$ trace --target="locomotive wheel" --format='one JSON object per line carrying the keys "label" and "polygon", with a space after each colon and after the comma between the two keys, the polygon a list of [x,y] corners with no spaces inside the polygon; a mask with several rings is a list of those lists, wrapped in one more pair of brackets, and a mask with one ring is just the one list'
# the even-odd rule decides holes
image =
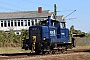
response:
{"label": "locomotive wheel", "polygon": [[52,53],[51,49],[48,53],[48,54],[52,54]]}
{"label": "locomotive wheel", "polygon": [[35,53],[38,54],[42,53],[41,46],[41,44],[37,43],[35,47]]}
{"label": "locomotive wheel", "polygon": [[50,54],[50,52],[48,51],[44,51],[41,53],[46,54]]}
{"label": "locomotive wheel", "polygon": [[62,49],[61,51],[62,53],[65,52],[65,49]]}
{"label": "locomotive wheel", "polygon": [[34,52],[36,52],[36,54],[40,54],[41,52],[42,51],[38,50]]}
{"label": "locomotive wheel", "polygon": [[46,52],[44,51],[41,53],[46,54]]}
{"label": "locomotive wheel", "polygon": [[55,50],[54,51],[53,49],[52,54],[55,54]]}

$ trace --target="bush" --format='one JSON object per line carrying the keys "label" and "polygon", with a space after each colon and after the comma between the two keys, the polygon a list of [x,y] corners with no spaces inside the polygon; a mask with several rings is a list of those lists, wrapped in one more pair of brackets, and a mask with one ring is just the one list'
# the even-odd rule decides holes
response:
{"label": "bush", "polygon": [[22,38],[25,37],[27,38],[28,36],[28,31],[23,29],[21,32],[22,32],[21,35],[15,35],[14,31],[12,30],[11,29],[9,33],[2,31],[0,31],[0,47],[20,47],[22,44]]}

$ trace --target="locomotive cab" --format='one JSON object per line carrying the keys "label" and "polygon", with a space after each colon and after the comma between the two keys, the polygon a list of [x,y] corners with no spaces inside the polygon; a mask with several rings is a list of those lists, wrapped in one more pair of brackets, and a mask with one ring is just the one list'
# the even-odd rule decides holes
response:
{"label": "locomotive cab", "polygon": [[54,53],[56,48],[58,51],[59,51],[61,47],[65,47],[65,49],[67,49],[69,45],[70,46],[73,44],[69,42],[69,31],[65,26],[65,22],[63,21],[52,20],[50,17],[50,15],[47,20],[41,21],[39,25],[29,27],[29,39],[24,43],[22,44],[25,45],[25,43],[28,47],[28,49],[29,49],[33,52],[34,51],[36,53],[40,53],[40,52],[44,53],[48,51],[48,52],[53,51]]}

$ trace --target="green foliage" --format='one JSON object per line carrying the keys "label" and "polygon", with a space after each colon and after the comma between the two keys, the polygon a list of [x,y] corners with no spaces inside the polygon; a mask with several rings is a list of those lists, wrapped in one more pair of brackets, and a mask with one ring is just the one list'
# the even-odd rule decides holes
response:
{"label": "green foliage", "polygon": [[13,30],[9,30],[11,31],[9,32],[0,31],[0,47],[17,47],[21,46],[22,42],[22,38],[28,38],[28,31],[23,29],[21,32],[22,32],[21,35],[16,35]]}
{"label": "green foliage", "polygon": [[21,33],[21,37],[24,38],[26,38],[27,39],[29,35],[29,31],[24,29],[22,29]]}
{"label": "green foliage", "polygon": [[[82,30],[76,30],[73,25],[70,27],[70,36],[72,39],[73,35],[74,34],[79,35],[83,35],[83,37],[90,38],[90,32],[86,33],[81,31]],[[84,35],[85,35],[85,36],[84,37]]]}
{"label": "green foliage", "polygon": [[75,31],[73,24],[70,28],[69,35],[70,33],[70,40],[71,42],[73,35],[74,30]]}
{"label": "green foliage", "polygon": [[88,32],[87,34],[86,32],[86,37],[89,38],[90,38],[90,32]]}
{"label": "green foliage", "polygon": [[74,29],[75,31],[73,24],[70,28],[70,32],[74,32]]}

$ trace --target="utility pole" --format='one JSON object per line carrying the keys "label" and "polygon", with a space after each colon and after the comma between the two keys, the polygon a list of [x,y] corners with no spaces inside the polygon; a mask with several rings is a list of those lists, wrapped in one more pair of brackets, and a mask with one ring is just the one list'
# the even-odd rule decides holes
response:
{"label": "utility pole", "polygon": [[56,21],[57,11],[57,7],[55,3],[54,5],[54,18]]}

